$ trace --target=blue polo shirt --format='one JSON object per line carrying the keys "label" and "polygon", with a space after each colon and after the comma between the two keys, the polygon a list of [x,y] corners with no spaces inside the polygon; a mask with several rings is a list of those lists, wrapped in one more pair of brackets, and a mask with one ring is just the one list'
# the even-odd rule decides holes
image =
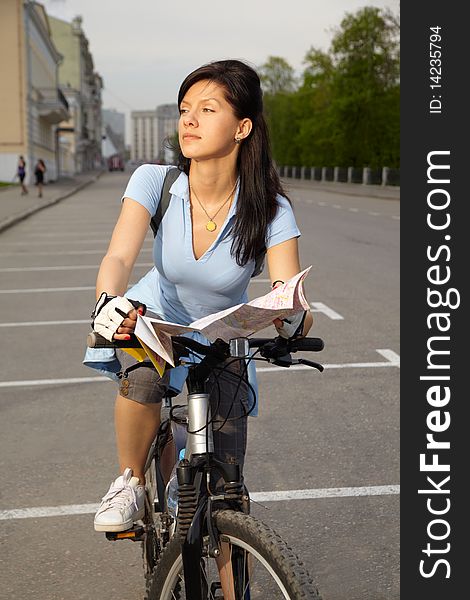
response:
{"label": "blue polo shirt", "polygon": [[[127,296],[145,303],[150,310],[159,314],[166,320],[186,325],[197,319],[248,301],[247,290],[255,264],[254,259],[243,266],[238,266],[230,251],[233,239],[232,232],[239,192],[238,185],[231,207],[223,225],[218,228],[212,244],[197,261],[194,255],[192,237],[192,226],[188,176],[182,172],[170,188],[171,200],[161,223],[154,242],[153,255],[155,266],[146,276],[128,291]],[[172,167],[146,164],[141,166],[132,174],[123,196],[133,199],[145,207],[152,216],[156,213],[166,172]],[[279,207],[275,218],[267,230],[266,243],[267,248],[300,235],[290,203],[285,198],[277,196]]]}
{"label": "blue polo shirt", "polygon": [[[192,225],[189,194],[189,183],[187,175],[182,171],[170,189],[171,199],[154,241],[153,252],[154,267],[126,292],[126,297],[143,302],[148,309],[168,321],[186,325],[200,318],[248,301],[247,289],[255,266],[254,260],[240,267],[230,252],[233,240],[232,231],[239,192],[237,186],[231,207],[223,225],[219,228],[212,244],[197,261],[194,255],[192,240]],[[133,172],[122,198],[130,198],[145,207],[152,216],[156,213],[166,173],[171,167],[167,166],[144,164]],[[286,198],[277,195],[278,210],[267,230],[266,244],[268,248],[300,235],[291,205]],[[109,374],[115,365],[114,351],[106,349],[99,350],[88,349],[83,363]],[[171,370],[171,387],[176,390],[182,390],[187,373],[185,366]],[[257,396],[255,362],[250,361],[248,371],[249,380]],[[208,342],[201,334],[191,334],[203,342]],[[251,414],[255,416],[258,412],[257,405]]]}

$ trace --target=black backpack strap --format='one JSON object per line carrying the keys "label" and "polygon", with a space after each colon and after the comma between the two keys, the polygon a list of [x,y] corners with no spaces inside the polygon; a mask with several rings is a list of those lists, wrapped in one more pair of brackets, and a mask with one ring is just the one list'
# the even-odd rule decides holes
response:
{"label": "black backpack strap", "polygon": [[169,205],[171,195],[169,190],[180,174],[180,170],[176,167],[172,167],[166,173],[162,190],[159,203],[155,214],[152,218],[150,223],[154,236],[155,237],[164,215]]}

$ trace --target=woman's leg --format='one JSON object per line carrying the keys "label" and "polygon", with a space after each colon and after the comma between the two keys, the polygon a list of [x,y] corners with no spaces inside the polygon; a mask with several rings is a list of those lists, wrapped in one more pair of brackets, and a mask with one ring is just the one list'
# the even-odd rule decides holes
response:
{"label": "woman's leg", "polygon": [[160,419],[161,401],[167,388],[166,377],[160,378],[149,361],[144,361],[139,368],[128,371],[129,367],[135,365],[135,359],[118,349],[117,353],[124,375],[120,380],[119,393],[116,400],[115,411],[115,421],[117,445],[121,474],[111,485],[107,493],[103,498],[94,520],[94,526],[96,531],[124,531],[144,515],[145,497],[145,478],[144,469],[150,447],[158,430]]}
{"label": "woman's leg", "polygon": [[141,403],[124,397],[118,394],[115,406],[115,424],[118,455],[121,473],[129,466],[132,470],[134,476],[139,478],[141,484],[145,483],[144,469],[150,447],[159,428],[161,403]]}

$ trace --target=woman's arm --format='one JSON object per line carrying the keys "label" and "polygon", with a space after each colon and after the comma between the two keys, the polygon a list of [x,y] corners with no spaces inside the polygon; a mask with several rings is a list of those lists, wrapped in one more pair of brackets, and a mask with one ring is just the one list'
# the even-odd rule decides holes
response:
{"label": "woman's arm", "polygon": [[[301,269],[300,264],[298,248],[298,238],[292,238],[286,241],[268,248],[266,254],[268,267],[270,278],[272,283],[279,281],[284,282],[299,273]],[[311,312],[307,312],[304,323],[303,332],[303,336],[307,335],[313,323],[313,317]],[[283,324],[281,320],[277,319],[274,321],[275,327],[282,327]],[[277,283],[274,287],[281,284]]]}
{"label": "woman's arm", "polygon": [[[125,198],[106,254],[102,260],[97,279],[96,288],[96,299],[100,297],[103,292],[109,296],[125,296],[132,270],[143,243],[149,227],[150,215],[147,209],[137,202],[129,198]],[[143,308],[138,310],[132,309],[127,313],[127,317],[123,320],[117,330],[111,329],[114,333],[114,339],[122,340],[128,338],[135,328],[138,312],[143,315]],[[117,298],[112,302],[118,302]],[[123,302],[129,306],[128,302]]]}
{"label": "woman's arm", "polygon": [[141,248],[149,227],[150,215],[146,208],[137,202],[129,198],[125,198],[122,206],[120,215],[113,231],[112,237],[106,254],[102,260],[97,279],[96,288],[96,299],[100,296],[103,291],[110,295],[116,295],[123,296],[127,289],[131,272]]}

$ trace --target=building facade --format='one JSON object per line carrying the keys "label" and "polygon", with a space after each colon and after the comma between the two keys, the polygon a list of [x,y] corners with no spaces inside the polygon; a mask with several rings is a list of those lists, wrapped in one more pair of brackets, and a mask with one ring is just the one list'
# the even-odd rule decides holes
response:
{"label": "building facade", "polygon": [[168,139],[173,137],[178,128],[179,113],[177,104],[165,104],[157,107],[156,110],[140,111],[132,111],[131,116],[131,160],[135,161],[169,163],[173,162],[173,153],[167,142]]}
{"label": "building facade", "polygon": [[131,160],[137,161],[152,162],[156,160],[157,156],[157,122],[156,113],[153,109],[146,111],[131,111]]}
{"label": "building facade", "polygon": [[119,112],[114,109],[103,109],[102,112],[103,134],[102,153],[104,159],[114,154],[120,154],[123,158],[126,154],[125,141],[125,114]]}
{"label": "building facade", "polygon": [[62,175],[72,175],[100,167],[102,163],[101,147],[102,141],[102,119],[101,114],[102,106],[101,93],[103,86],[102,78],[94,70],[93,58],[89,49],[89,43],[82,28],[82,18],[78,16],[70,23],[54,17],[49,17],[52,35],[55,44],[63,56],[63,60],[59,67],[59,80],[62,91],[70,106],[70,118],[61,122],[57,131],[60,154],[58,169]]}
{"label": "building facade", "polygon": [[46,176],[48,180],[54,180],[58,177],[57,168],[58,144],[56,134],[56,128],[61,121],[69,118],[69,105],[59,86],[58,68],[63,58],[52,39],[49,19],[42,5],[35,2],[25,2],[21,0],[1,0],[0,5],[0,60],[2,79],[0,90],[0,181],[13,181],[18,161],[18,156],[22,155],[26,161],[26,176],[29,183],[33,180],[34,165],[38,159],[44,160],[47,169]]}
{"label": "building facade", "polygon": [[179,112],[177,104],[165,104],[163,105],[159,105],[156,110],[157,118],[157,155],[159,160],[167,164],[173,162],[173,150],[169,142],[178,130]]}

